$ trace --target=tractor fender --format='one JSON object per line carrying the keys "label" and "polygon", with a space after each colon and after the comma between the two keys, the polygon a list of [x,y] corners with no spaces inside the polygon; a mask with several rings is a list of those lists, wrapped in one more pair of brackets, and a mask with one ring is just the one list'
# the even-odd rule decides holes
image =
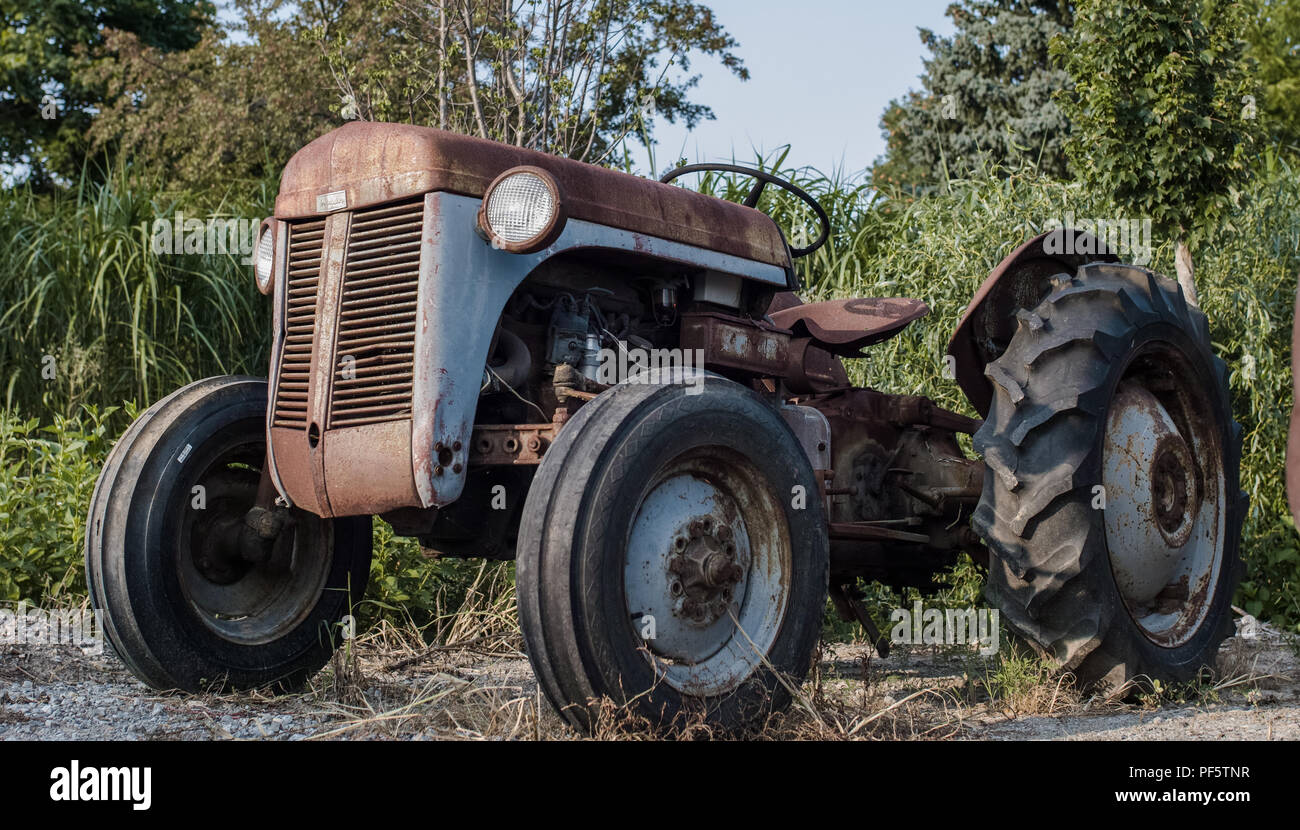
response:
{"label": "tractor fender", "polygon": [[1092,234],[1071,227],[1046,232],[1031,239],[1014,250],[998,264],[979,287],[949,341],[947,352],[953,359],[952,370],[958,385],[981,417],[986,417],[992,402],[993,388],[984,373],[986,365],[1002,355],[1016,330],[1018,310],[1034,308],[1049,293],[1052,276],[1062,273],[1071,274],[1084,264],[1090,262],[1119,262],[1118,257],[1106,250],[1105,243]]}

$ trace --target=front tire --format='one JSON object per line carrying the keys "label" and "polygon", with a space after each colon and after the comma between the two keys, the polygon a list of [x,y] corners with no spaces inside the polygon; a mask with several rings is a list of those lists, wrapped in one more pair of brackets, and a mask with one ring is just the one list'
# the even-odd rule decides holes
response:
{"label": "front tire", "polygon": [[371,554],[370,517],[325,520],[296,508],[265,560],[255,562],[238,556],[235,541],[254,502],[265,454],[266,380],[244,377],[216,377],[192,383],[152,406],[135,421],[111,451],[94,491],[87,523],[85,553],[88,587],[110,643],[135,676],[153,688],[200,691],[271,686],[283,690],[296,687],[328,661],[340,636],[339,624],[364,593]]}
{"label": "front tire", "polygon": [[1218,646],[1232,628],[1231,598],[1242,573],[1237,544],[1247,501],[1239,488],[1240,428],[1232,419],[1224,363],[1213,355],[1205,315],[1187,305],[1176,283],[1135,266],[1091,264],[1055,278],[1055,287],[1035,309],[1019,311],[1019,326],[1004,354],[985,369],[996,391],[989,415],[973,441],[986,463],[985,486],[972,522],[992,553],[986,592],[1012,627],[1079,680],[1081,686],[1110,694],[1144,678],[1184,682],[1215,661]]}
{"label": "front tire", "polygon": [[574,727],[591,729],[602,698],[662,726],[680,725],[690,715],[727,730],[752,725],[785,706],[808,671],[821,626],[828,576],[828,543],[816,478],[796,439],[776,412],[743,386],[709,375],[695,395],[690,386],[625,384],[610,389],[582,407],[544,457],[528,495],[519,537],[517,575],[521,622],[531,661],[546,696]]}

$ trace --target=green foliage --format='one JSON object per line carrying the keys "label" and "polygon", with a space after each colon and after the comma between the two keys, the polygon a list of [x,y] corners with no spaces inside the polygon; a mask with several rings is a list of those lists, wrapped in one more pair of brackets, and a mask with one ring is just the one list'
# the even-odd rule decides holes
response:
{"label": "green foliage", "polygon": [[[297,16],[275,16],[276,3],[245,9],[234,39],[222,30],[210,30],[191,50],[167,52],[130,32],[108,32],[102,57],[83,68],[83,78],[104,88],[107,101],[87,133],[96,148],[115,157],[129,156],[140,169],[166,171],[169,187],[183,186],[195,192],[228,190],[234,184],[247,186],[278,175],[292,154],[316,137],[344,123],[338,95],[318,44],[309,35],[308,23]],[[357,48],[365,49],[374,61],[386,53],[376,40],[375,26],[358,21]],[[375,5],[347,3],[345,9]]]}
{"label": "green foliage", "polygon": [[109,418],[116,410],[87,407],[77,419],[57,415],[44,427],[37,418],[25,418],[0,409],[0,601],[54,602],[85,592],[82,542],[88,506],[101,465],[116,435]]}
{"label": "green foliage", "polygon": [[1258,145],[1259,122],[1248,105],[1258,94],[1245,53],[1246,6],[1233,0],[1079,0],[1073,31],[1052,41],[1051,54],[1063,64],[1075,86],[1058,97],[1074,129],[1066,148],[1076,174],[1088,189],[1114,201],[1122,211],[1150,218],[1159,231],[1184,239],[1197,228],[1212,229],[1238,201]]}
{"label": "green foliage", "polygon": [[271,195],[264,189],[259,200],[170,196],[120,169],[105,179],[83,177],[74,190],[41,195],[28,186],[0,191],[0,402],[26,413],[74,415],[84,402],[102,405],[127,400],[151,401],[192,380],[218,374],[265,374],[269,351],[269,310],[240,254],[155,254],[149,241],[154,219],[176,220],[178,212],[195,219],[237,216],[254,223],[264,216]]}
{"label": "green foliage", "polygon": [[684,0],[583,0],[505,5],[472,0],[305,2],[240,0],[229,31],[210,30],[192,50],[169,52],[130,32],[110,32],[96,60],[85,67],[82,78],[106,90],[106,102],[88,133],[97,149],[126,151],[141,167],[168,171],[170,182],[194,188],[227,187],[233,181],[260,180],[277,173],[292,154],[309,141],[351,119],[423,124],[586,159],[602,158],[627,138],[649,142],[652,114],[691,125],[713,117],[710,108],[690,98],[699,75],[690,74],[691,57],[710,56],[742,79],[749,75],[731,49],[737,45],[707,7]]}
{"label": "green foliage", "polygon": [[357,43],[357,33],[367,27],[318,24],[314,29],[325,45],[332,74],[343,97],[355,105],[357,117],[424,124],[585,160],[604,159],[628,137],[650,143],[651,113],[691,126],[713,117],[711,108],[688,99],[700,76],[689,74],[692,56],[711,56],[742,80],[749,74],[732,50],[738,45],[707,6],[685,0],[543,0],[525,4],[425,1],[399,4],[385,3],[368,17],[389,16],[383,31],[389,60],[377,61]]}
{"label": "green foliage", "polygon": [[1064,72],[1049,62],[1048,43],[1055,34],[1068,31],[1072,23],[1071,3],[1054,0],[959,0],[946,10],[957,32],[944,38],[927,29],[919,31],[923,45],[930,51],[922,78],[923,89],[891,102],[880,122],[888,142],[885,158],[877,164],[873,179],[879,188],[897,190],[942,184],[950,175],[962,175],[985,164],[1014,165],[1025,159],[1036,161],[1040,169],[1061,179],[1067,174],[1063,146],[1070,126],[1051,95],[1069,82]]}
{"label": "green foliage", "polygon": [[1260,117],[1276,141],[1289,145],[1292,152],[1300,152],[1300,0],[1252,0],[1253,12],[1245,35],[1249,45],[1248,53],[1257,63],[1257,74],[1262,90],[1262,98],[1259,103]]}
{"label": "green foliage", "polygon": [[106,28],[133,32],[142,41],[161,51],[191,48],[215,15],[215,6],[206,0],[0,0],[0,165],[24,168],[29,180],[41,187],[49,184],[52,175],[75,176],[86,154],[85,132],[106,100],[103,87],[81,74],[88,62],[87,51],[100,47]]}

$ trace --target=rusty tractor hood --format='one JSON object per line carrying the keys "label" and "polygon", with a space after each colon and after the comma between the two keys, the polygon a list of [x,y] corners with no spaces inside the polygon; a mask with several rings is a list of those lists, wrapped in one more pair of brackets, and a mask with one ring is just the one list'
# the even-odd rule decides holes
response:
{"label": "rusty tractor hood", "polygon": [[574,160],[427,127],[391,123],[353,122],[317,138],[295,154],[284,168],[275,210],[276,219],[296,219],[386,203],[437,190],[480,199],[491,182],[501,173],[515,166],[532,165],[549,171],[559,184],[569,217],[788,268],[791,261],[785,241],[776,223],[760,211],[688,190]]}

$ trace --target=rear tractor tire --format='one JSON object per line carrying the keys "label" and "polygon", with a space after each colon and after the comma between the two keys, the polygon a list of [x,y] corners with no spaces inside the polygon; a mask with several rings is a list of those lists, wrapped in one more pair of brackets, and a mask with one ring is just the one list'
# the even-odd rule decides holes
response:
{"label": "rear tractor tire", "polygon": [[92,498],[85,539],[87,582],[107,639],[132,672],[152,688],[197,691],[267,687],[292,690],[325,664],[344,634],[340,625],[365,590],[371,554],[370,517],[324,519],[296,508],[262,559],[250,561],[237,541],[256,498],[265,451],[267,381],[249,377],[215,377],[186,386],[151,407],[135,421],[110,452]]}
{"label": "rear tractor tire", "polygon": [[1135,266],[1092,263],[1055,279],[1054,288],[1036,308],[1019,311],[1019,326],[1004,354],[985,369],[996,390],[989,414],[973,442],[986,461],[985,488],[972,522],[992,554],[986,592],[1011,628],[1076,677],[1082,688],[1107,694],[1140,688],[1147,680],[1186,681],[1214,663],[1219,645],[1232,628],[1231,598],[1242,573],[1237,544],[1247,499],[1239,489],[1240,427],[1232,420],[1225,366],[1212,352],[1206,316],[1186,303],[1176,283]]}
{"label": "rear tractor tire", "polygon": [[518,545],[517,578],[521,622],[530,659],[545,695],[572,726],[589,731],[599,722],[601,705],[611,700],[617,718],[628,714],[668,730],[698,724],[730,730],[753,726],[788,705],[809,669],[820,630],[828,581],[828,540],[814,472],[796,439],[778,413],[747,388],[709,374],[699,390],[680,384],[622,384],[606,391],[580,409],[545,455],[528,494]]}

